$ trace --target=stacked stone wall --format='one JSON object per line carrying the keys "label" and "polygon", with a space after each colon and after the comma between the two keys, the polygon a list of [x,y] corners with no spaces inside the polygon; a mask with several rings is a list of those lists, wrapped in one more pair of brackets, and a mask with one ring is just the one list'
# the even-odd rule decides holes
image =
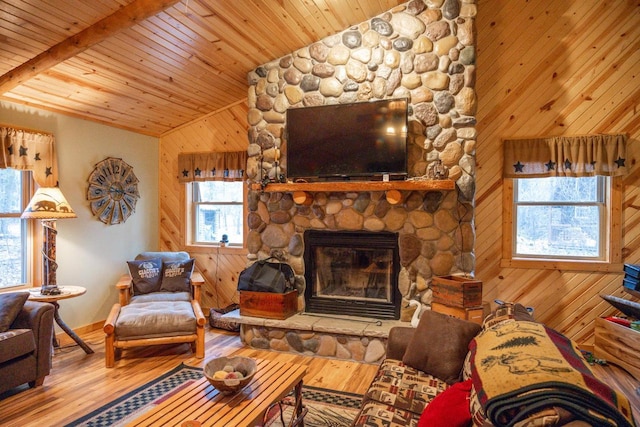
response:
{"label": "stacked stone wall", "polygon": [[241,332],[241,339],[253,348],[323,357],[377,364],[381,362],[386,353],[387,337],[372,337],[325,332],[319,332],[256,326],[250,325],[242,325]]}
{"label": "stacked stone wall", "polygon": [[418,299],[430,305],[430,280],[432,276],[474,271],[473,199],[474,195],[476,130],[475,125],[476,99],[475,88],[475,0],[413,0],[387,12],[257,68],[249,73],[249,140],[247,174],[254,184],[277,179],[287,169],[285,130],[286,109],[329,104],[363,102],[379,99],[409,98],[408,154],[410,179],[426,179],[430,165],[440,161],[448,170],[449,178],[457,182],[456,192],[402,191],[402,203],[391,205],[380,192],[314,192],[312,204],[296,205],[291,194],[249,191],[248,248],[250,260],[277,255],[287,260],[296,270],[300,294],[304,296],[303,233],[305,229],[389,231],[398,232],[402,270],[398,279],[404,299]]}

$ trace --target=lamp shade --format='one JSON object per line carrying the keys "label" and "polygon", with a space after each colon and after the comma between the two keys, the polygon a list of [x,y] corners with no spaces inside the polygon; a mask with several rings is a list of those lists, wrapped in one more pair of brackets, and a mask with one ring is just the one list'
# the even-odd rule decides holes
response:
{"label": "lamp shade", "polygon": [[33,196],[27,207],[22,214],[20,218],[35,219],[55,219],[76,218],[77,216],[58,187],[40,187]]}

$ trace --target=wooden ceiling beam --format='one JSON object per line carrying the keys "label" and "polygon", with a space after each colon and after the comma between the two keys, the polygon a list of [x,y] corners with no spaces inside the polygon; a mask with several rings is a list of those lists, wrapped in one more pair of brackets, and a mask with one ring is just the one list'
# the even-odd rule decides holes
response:
{"label": "wooden ceiling beam", "polygon": [[125,29],[129,28],[146,19],[172,6],[181,0],[136,0],[131,3],[76,34],[55,45],[19,66],[1,76],[0,77],[0,94],[4,94],[39,74],[99,43]]}

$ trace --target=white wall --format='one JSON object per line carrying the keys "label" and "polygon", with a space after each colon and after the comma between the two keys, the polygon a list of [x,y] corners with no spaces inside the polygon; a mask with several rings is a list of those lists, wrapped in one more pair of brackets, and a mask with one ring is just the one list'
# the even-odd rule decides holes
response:
{"label": "white wall", "polygon": [[[105,320],[111,307],[118,299],[114,284],[120,276],[126,272],[126,261],[134,258],[139,252],[158,249],[158,188],[159,140],[155,138],[83,120],[7,102],[0,100],[0,123],[53,133],[55,137],[59,167],[59,186],[79,218],[57,221],[57,281],[59,285],[74,285],[86,287],[88,291],[82,297],[60,301],[60,315],[72,329]],[[87,180],[95,164],[108,157],[121,158],[131,166],[139,180],[138,187],[141,196],[137,203],[135,212],[124,223],[108,226],[92,215],[87,198]]]}

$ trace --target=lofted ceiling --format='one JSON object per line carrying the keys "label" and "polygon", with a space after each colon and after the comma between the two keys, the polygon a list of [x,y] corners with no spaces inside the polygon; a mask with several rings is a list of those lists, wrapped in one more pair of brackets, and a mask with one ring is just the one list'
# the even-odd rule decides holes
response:
{"label": "lofted ceiling", "polygon": [[406,0],[90,0],[1,0],[0,5],[0,99],[70,115],[149,135],[156,136],[243,101],[247,96],[247,73],[256,67],[391,9]]}

